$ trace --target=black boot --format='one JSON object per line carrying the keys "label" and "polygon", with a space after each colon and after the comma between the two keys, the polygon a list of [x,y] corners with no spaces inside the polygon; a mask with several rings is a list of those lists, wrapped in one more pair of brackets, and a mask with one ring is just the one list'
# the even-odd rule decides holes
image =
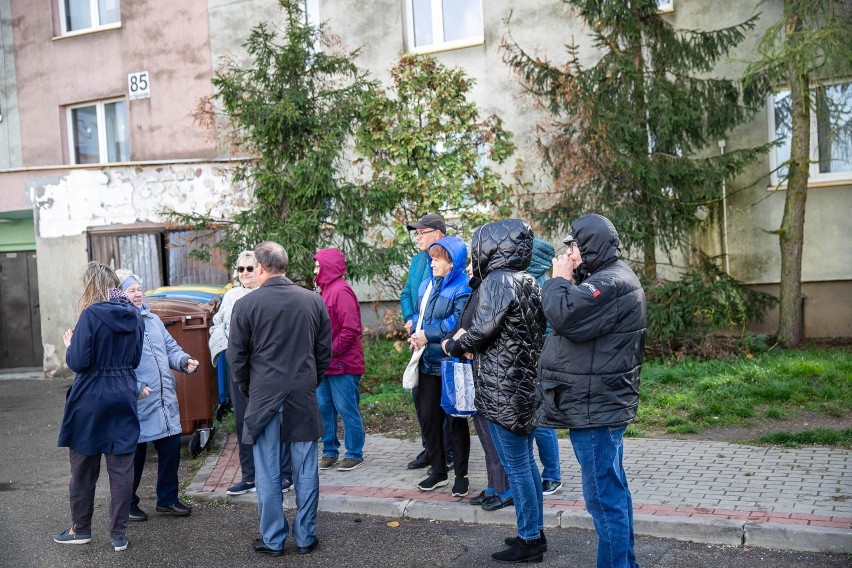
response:
{"label": "black boot", "polygon": [[542,545],[539,539],[528,541],[518,538],[516,542],[510,548],[492,554],[492,559],[501,562],[510,563],[533,562],[539,563],[543,561],[543,552]]}
{"label": "black boot", "polygon": [[[548,547],[547,546],[547,542],[545,534],[543,530],[540,533],[540,537],[539,541],[541,545],[541,549],[542,553],[547,552]],[[513,546],[519,539],[519,537],[507,537],[504,541],[507,546]]]}

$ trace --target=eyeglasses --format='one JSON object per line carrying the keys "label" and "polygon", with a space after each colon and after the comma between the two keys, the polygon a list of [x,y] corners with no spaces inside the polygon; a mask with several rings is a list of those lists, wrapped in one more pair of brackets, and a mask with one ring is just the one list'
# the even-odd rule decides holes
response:
{"label": "eyeglasses", "polygon": [[417,239],[416,238],[424,236],[437,231],[437,229],[427,230],[429,231],[416,232],[414,233],[413,238]]}
{"label": "eyeglasses", "polygon": [[249,273],[253,272],[255,267],[253,266],[238,266],[237,269],[238,273],[243,273],[244,271]]}

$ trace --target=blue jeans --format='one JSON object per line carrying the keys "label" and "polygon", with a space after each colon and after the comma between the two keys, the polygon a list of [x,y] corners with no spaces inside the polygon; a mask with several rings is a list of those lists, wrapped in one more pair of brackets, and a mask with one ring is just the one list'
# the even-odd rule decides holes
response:
{"label": "blue jeans", "polygon": [[339,415],[342,420],[344,429],[344,439],[346,451],[344,457],[359,460],[363,460],[363,449],[365,441],[365,434],[359,409],[360,395],[359,385],[360,375],[344,374],[342,375],[326,375],[317,387],[317,398],[325,432],[322,438],[323,444],[323,456],[338,458],[340,443],[337,436],[337,419]]}
{"label": "blue jeans", "polygon": [[538,540],[544,527],[542,483],[533,454],[533,433],[525,436],[515,434],[503,427],[489,420],[488,424],[496,450],[508,478],[514,503],[519,538],[526,540]]}
{"label": "blue jeans", "polygon": [[543,470],[541,476],[542,480],[547,480],[561,482],[561,474],[558,437],[555,429],[548,428],[536,427],[533,432]]}
{"label": "blue jeans", "polygon": [[282,406],[254,441],[253,450],[260,530],[264,544],[270,549],[282,550],[289,531],[289,526],[283,511],[282,480],[281,472],[286,450],[290,453],[297,511],[293,524],[293,533],[297,547],[309,547],[316,538],[316,525],[319,490],[319,480],[317,450],[317,442],[281,442]]}
{"label": "blue jeans", "polygon": [[569,434],[575,455],[581,468],[583,494],[587,510],[592,517],[598,537],[597,568],[638,568],[634,550],[634,540],[632,499],[623,465],[623,436],[626,426],[569,430]]}

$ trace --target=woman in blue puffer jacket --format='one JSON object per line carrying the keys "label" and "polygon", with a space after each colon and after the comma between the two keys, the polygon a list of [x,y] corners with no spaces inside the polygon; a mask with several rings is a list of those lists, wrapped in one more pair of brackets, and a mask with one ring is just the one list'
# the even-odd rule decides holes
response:
{"label": "woman in blue puffer jacket", "polygon": [[[455,327],[471,293],[466,272],[467,252],[465,243],[457,237],[451,236],[436,241],[429,249],[433,277],[422,284],[420,288],[416,314],[412,325],[412,334],[409,340],[412,348],[425,347],[419,366],[419,392],[423,432],[432,468],[431,474],[418,485],[419,490],[430,491],[448,484],[448,476],[444,445],[443,424],[445,419],[450,421],[450,441],[452,448],[455,479],[452,492],[454,496],[463,496],[468,493],[469,483],[467,475],[470,446],[470,437],[467,419],[447,416],[441,407],[441,362],[448,359],[440,345],[441,340]],[[422,322],[418,325],[422,313]]]}
{"label": "woman in blue puffer jacket", "polygon": [[116,272],[121,282],[121,287],[131,302],[140,312],[145,325],[145,330],[141,362],[135,370],[137,378],[137,409],[140,425],[140,434],[134,460],[134,475],[133,494],[129,517],[131,521],[147,521],[147,515],[139,506],[140,500],[137,493],[145,463],[148,442],[152,442],[158,454],[157,504],[156,511],[177,516],[191,515],[191,508],[178,500],[178,473],[181,443],[181,427],[175,378],[170,369],[192,374],[197,370],[199,362],[183,351],[167,331],[161,320],[143,302],[143,293],[141,279],[127,270],[120,269]]}

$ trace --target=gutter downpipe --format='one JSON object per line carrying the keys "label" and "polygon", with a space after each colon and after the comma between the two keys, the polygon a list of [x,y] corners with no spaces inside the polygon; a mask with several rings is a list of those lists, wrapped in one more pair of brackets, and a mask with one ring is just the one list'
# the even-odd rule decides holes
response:
{"label": "gutter downpipe", "polygon": [[[722,192],[723,218],[723,248],[724,258],[725,274],[730,275],[728,247],[727,207],[726,180],[723,178],[721,185]],[[726,140],[722,139],[717,142],[720,150],[720,155],[725,155]]]}

